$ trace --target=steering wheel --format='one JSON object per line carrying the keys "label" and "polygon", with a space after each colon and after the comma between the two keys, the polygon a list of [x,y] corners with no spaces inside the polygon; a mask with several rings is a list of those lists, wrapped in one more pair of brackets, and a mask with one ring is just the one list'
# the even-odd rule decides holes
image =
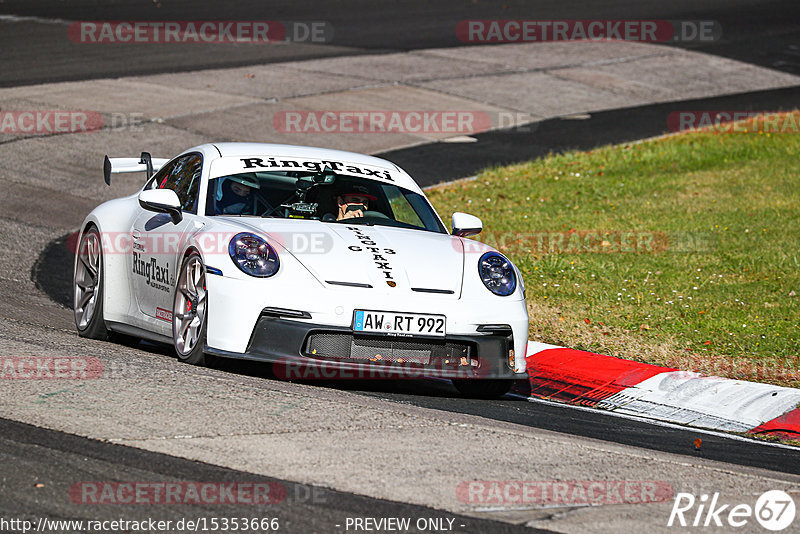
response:
{"label": "steering wheel", "polygon": [[379,211],[370,211],[368,210],[363,212],[363,217],[366,218],[370,217],[372,218],[389,219],[389,217],[383,213]]}

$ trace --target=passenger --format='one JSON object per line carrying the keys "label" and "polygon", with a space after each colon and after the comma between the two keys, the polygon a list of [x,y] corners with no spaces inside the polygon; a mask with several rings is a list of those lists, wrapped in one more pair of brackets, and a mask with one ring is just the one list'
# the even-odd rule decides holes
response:
{"label": "passenger", "polygon": [[225,178],[220,178],[224,181],[221,187],[222,191],[222,198],[216,202],[216,210],[217,214],[247,215],[256,215],[257,191],[260,187],[258,180],[247,175],[235,175]]}

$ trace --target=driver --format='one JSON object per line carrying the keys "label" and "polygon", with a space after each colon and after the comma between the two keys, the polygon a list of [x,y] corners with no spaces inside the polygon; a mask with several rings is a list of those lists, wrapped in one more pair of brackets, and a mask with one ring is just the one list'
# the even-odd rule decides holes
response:
{"label": "driver", "polygon": [[364,186],[356,184],[352,184],[343,188],[337,197],[338,211],[336,221],[353,218],[361,218],[369,208],[369,202],[378,200],[375,196],[369,194],[368,189]]}
{"label": "driver", "polygon": [[240,175],[229,176],[222,185],[222,198],[216,202],[216,210],[218,214],[249,215],[255,214],[257,189],[261,189],[257,177],[246,174],[238,174]]}

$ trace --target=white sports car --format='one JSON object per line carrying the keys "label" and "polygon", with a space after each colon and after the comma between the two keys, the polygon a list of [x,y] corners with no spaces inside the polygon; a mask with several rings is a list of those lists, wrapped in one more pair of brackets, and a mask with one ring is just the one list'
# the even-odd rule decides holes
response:
{"label": "white sports car", "polygon": [[180,361],[202,365],[217,357],[253,359],[281,365],[287,377],[449,377],[465,396],[497,396],[507,392],[514,379],[524,379],[528,318],[522,279],[516,267],[499,252],[465,237],[481,232],[481,220],[461,212],[452,216],[452,236],[415,181],[396,165],[375,157],[326,149],[272,144],[218,143],[194,147],[169,160],[155,159],[143,152],[140,158],[105,159],[106,183],[114,172],[147,172],[148,180],[137,194],[100,204],[82,223],[74,273],[74,314],[81,336],[106,339],[111,332],[173,344]]}

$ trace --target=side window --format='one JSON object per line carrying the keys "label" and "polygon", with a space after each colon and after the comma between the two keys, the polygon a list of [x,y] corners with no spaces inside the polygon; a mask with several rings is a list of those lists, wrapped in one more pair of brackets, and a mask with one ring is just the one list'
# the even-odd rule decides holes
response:
{"label": "side window", "polygon": [[189,154],[176,160],[158,172],[154,177],[154,187],[162,189],[171,189],[175,191],[181,203],[181,210],[196,214],[197,206],[197,200],[201,176],[202,164],[202,156],[198,154]]}
{"label": "side window", "polygon": [[414,208],[409,202],[409,200],[397,187],[384,185],[382,187],[387,197],[395,220],[421,228],[427,227],[423,222]]}
{"label": "side window", "polygon": [[145,187],[145,189],[156,189],[161,188],[161,184],[165,183],[168,178],[172,173],[176,166],[179,160],[173,160],[165,165],[157,172],[154,175],[149,181]]}

